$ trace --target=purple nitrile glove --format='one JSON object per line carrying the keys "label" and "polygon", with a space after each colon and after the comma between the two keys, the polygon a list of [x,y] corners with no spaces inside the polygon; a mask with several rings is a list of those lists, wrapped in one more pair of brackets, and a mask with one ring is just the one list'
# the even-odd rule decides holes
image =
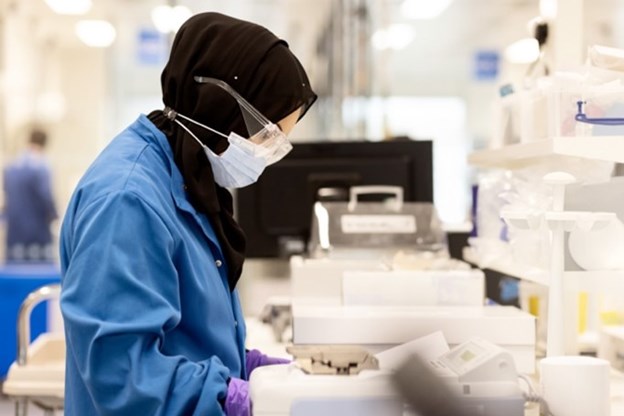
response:
{"label": "purple nitrile glove", "polygon": [[251,404],[249,394],[249,386],[247,381],[236,378],[230,378],[228,386],[224,409],[227,416],[251,416]]}
{"label": "purple nitrile glove", "polygon": [[246,356],[246,369],[248,378],[253,370],[258,367],[270,365],[281,364],[287,364],[292,361],[284,358],[271,357],[261,353],[259,350],[254,349],[252,350],[248,350]]}

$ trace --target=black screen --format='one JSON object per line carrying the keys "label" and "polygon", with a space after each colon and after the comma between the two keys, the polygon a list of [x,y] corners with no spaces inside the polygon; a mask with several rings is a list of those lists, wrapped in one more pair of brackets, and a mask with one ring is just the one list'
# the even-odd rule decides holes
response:
{"label": "black screen", "polygon": [[330,188],[334,190],[333,199],[348,200],[348,191],[351,186],[372,185],[390,185],[403,187],[405,201],[424,202],[433,202],[432,163],[432,142],[428,141],[397,140],[378,142],[322,142],[295,144],[293,150],[281,161],[267,168],[256,184],[238,190],[236,211],[239,222],[247,236],[247,257],[271,257],[286,256],[303,250],[309,237],[313,206],[320,188]]}

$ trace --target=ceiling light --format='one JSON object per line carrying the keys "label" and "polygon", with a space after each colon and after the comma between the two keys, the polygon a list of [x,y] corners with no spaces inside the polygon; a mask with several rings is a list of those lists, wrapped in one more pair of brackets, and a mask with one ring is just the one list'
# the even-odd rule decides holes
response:
{"label": "ceiling light", "polygon": [[378,30],[373,34],[372,39],[373,45],[376,49],[381,50],[389,49],[398,50],[404,49],[406,47],[411,43],[414,38],[414,31],[411,26],[403,24],[393,24],[387,28]]}
{"label": "ceiling light", "polygon": [[373,35],[372,36],[372,41],[374,48],[380,50],[384,50],[389,49],[389,42],[387,38],[387,34],[385,29],[380,29],[376,31],[375,31]]}
{"label": "ceiling light", "polygon": [[505,58],[512,63],[523,64],[527,64],[535,61],[538,59],[540,52],[538,43],[535,38],[526,38],[517,41],[508,46],[505,50]]}
{"label": "ceiling light", "polygon": [[540,0],[539,4],[540,14],[542,18],[548,18],[552,19],[556,17],[557,13],[557,0]]}
{"label": "ceiling light", "polygon": [[107,47],[111,45],[115,39],[116,35],[116,31],[113,25],[107,21],[103,20],[81,20],[76,25],[75,29],[77,35],[82,42],[91,47]]}
{"label": "ceiling light", "polygon": [[158,31],[162,33],[176,32],[185,21],[193,15],[190,9],[185,6],[180,5],[172,7],[165,5],[157,6],[152,10],[151,15],[152,20]]}
{"label": "ceiling light", "polygon": [[78,15],[87,13],[91,8],[92,4],[92,0],[45,0],[47,4],[55,13],[59,14]]}
{"label": "ceiling light", "polygon": [[401,12],[404,17],[410,19],[432,19],[437,17],[449,7],[453,0],[404,0],[401,6]]}

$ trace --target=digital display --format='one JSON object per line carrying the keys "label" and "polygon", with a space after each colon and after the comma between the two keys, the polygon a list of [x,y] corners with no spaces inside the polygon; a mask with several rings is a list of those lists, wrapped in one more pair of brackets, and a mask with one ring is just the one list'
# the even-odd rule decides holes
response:
{"label": "digital display", "polygon": [[466,371],[469,366],[478,361],[479,357],[481,357],[488,352],[487,351],[474,343],[470,343],[464,346],[453,354],[449,354],[448,359],[455,371],[460,372]]}
{"label": "digital display", "polygon": [[465,350],[460,356],[460,357],[464,362],[468,362],[472,360],[472,359],[476,357],[476,354],[474,353],[470,350]]}

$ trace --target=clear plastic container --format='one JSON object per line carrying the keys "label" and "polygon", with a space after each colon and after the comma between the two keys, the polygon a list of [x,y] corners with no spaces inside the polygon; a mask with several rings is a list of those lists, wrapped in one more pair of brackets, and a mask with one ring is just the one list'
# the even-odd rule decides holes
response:
{"label": "clear plastic container", "polygon": [[[609,80],[606,76],[602,81],[586,76],[582,78],[571,76],[559,75],[553,78],[553,82],[549,96],[549,117],[552,121],[549,127],[549,135],[555,137],[579,137],[620,135],[624,134],[624,85],[620,79]],[[579,102],[583,102],[583,112],[589,119],[622,118],[621,125],[617,126],[611,126],[592,124],[578,121],[574,118],[579,112]]]}
{"label": "clear plastic container", "polygon": [[[500,103],[499,119],[494,139],[495,144],[508,145],[518,143],[527,143],[559,137],[617,136],[624,135],[624,74],[611,71],[593,69],[582,73],[558,73],[553,76],[538,79],[533,88],[519,91],[501,98]],[[577,121],[576,117],[579,112],[578,102],[584,102],[583,111],[589,121],[607,118],[622,119],[621,125],[602,125]]]}

